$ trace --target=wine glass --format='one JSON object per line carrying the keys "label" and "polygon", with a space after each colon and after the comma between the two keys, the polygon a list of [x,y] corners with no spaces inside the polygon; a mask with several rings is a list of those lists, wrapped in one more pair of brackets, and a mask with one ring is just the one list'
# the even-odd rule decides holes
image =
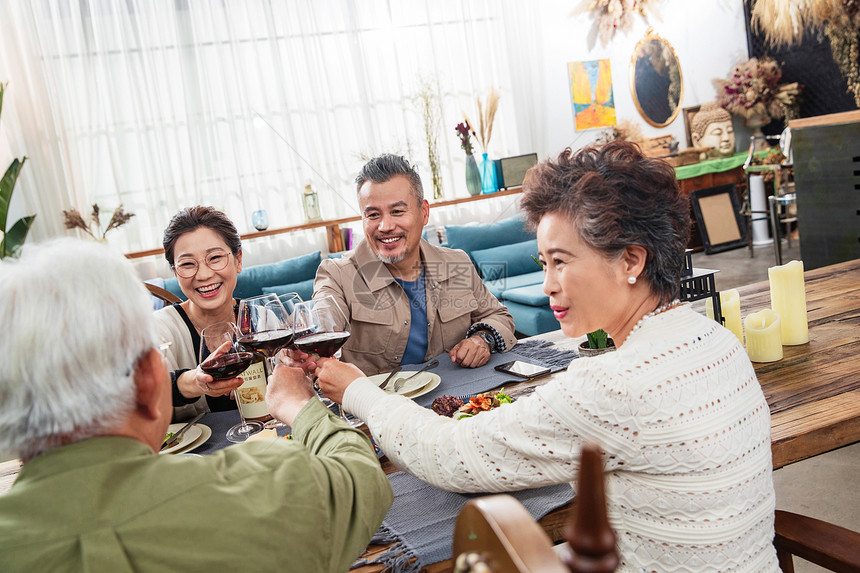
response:
{"label": "wine glass", "polygon": [[[218,322],[204,328],[201,334],[199,363],[202,370],[216,379],[225,379],[234,378],[248,370],[254,359],[254,353],[241,349],[238,344],[239,331],[235,324],[228,322]],[[228,441],[236,443],[245,441],[249,436],[261,431],[264,426],[260,421],[250,419],[269,415],[265,403],[265,379],[258,376],[246,376],[242,385],[233,392],[242,421],[229,429],[226,435]],[[210,353],[209,348],[215,349]]]}
{"label": "wine glass", "polygon": [[[295,348],[313,357],[333,357],[347,341],[350,335],[350,325],[344,314],[337,305],[333,297],[325,296],[297,304],[293,316],[293,331],[296,335],[293,342]],[[363,422],[347,414],[340,405],[340,416],[352,426],[359,426]]]}
{"label": "wine glass", "polygon": [[[237,321],[239,325],[240,334],[239,343],[243,348],[248,349],[265,358],[266,369],[265,378],[272,374],[276,365],[276,356],[293,341],[292,318],[281,303],[278,296],[272,293],[240,300]],[[265,425],[268,428],[282,427],[286,425],[270,416]]]}
{"label": "wine glass", "polygon": [[[296,306],[303,301],[299,294],[294,292],[288,292],[277,295],[278,299],[284,307],[288,317],[288,324],[291,329],[293,329],[293,320]],[[295,348],[292,342],[284,348]],[[294,329],[292,334],[295,335]]]}
{"label": "wine glass", "polygon": [[272,293],[240,300],[237,320],[240,332],[239,345],[267,358],[267,373],[271,374],[275,366],[275,358],[279,351],[289,346],[293,339],[293,331],[291,325],[291,318],[280,301],[278,296]]}

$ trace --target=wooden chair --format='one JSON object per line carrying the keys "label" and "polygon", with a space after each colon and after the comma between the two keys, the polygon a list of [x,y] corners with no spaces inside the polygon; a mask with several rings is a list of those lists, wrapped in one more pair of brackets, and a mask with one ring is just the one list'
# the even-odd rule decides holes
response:
{"label": "wooden chair", "polygon": [[181,299],[168,290],[150,283],[144,282],[145,286],[152,296],[160,299],[164,302],[165,306],[176,303],[181,302]]}
{"label": "wooden chair", "polygon": [[817,519],[781,510],[775,510],[775,527],[776,533],[774,541],[781,570],[785,573],[794,573],[792,554],[829,570],[837,572],[860,572],[860,533]]}
{"label": "wooden chair", "polygon": [[[458,516],[454,529],[453,552],[459,566],[455,571],[506,573],[608,573],[616,569],[618,562],[614,535],[607,521],[602,465],[599,450],[593,446],[585,446],[582,453],[575,512],[566,535],[567,545],[553,547],[547,534],[514,497],[503,495],[476,498],[465,505]],[[784,573],[794,573],[793,555],[835,572],[860,572],[860,533],[813,518],[776,509],[775,516],[775,545],[780,567]]]}
{"label": "wooden chair", "polygon": [[[606,509],[602,462],[599,447],[586,445],[583,449],[578,477],[578,492],[575,511],[566,535],[569,544],[557,552],[542,528],[516,499],[508,495],[499,495],[477,498],[467,503],[459,513],[455,526],[453,542],[453,552],[461,571],[491,571],[495,573],[611,573],[617,567],[619,559],[615,546],[615,535],[609,526]],[[470,569],[464,565],[471,561]]]}

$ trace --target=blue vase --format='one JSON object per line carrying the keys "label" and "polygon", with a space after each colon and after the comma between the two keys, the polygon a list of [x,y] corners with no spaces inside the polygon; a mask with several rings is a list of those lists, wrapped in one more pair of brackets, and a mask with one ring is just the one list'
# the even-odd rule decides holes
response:
{"label": "blue vase", "polygon": [[488,158],[488,154],[483,152],[482,156],[481,171],[482,193],[486,194],[498,191],[495,167],[494,162]]}
{"label": "blue vase", "polygon": [[482,184],[481,175],[476,161],[473,155],[470,154],[466,156],[466,163],[465,170],[467,190],[472,197],[482,193]]}

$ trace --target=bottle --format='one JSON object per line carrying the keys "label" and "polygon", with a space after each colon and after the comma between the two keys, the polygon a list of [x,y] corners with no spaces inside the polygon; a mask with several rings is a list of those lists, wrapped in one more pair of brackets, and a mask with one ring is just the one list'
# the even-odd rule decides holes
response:
{"label": "bottle", "polygon": [[303,204],[307,222],[314,222],[321,221],[321,216],[317,194],[313,189],[309,182],[305,187],[303,198]]}
{"label": "bottle", "polygon": [[236,391],[237,408],[238,406],[244,419],[265,422],[273,419],[267,408],[265,400],[267,380],[265,368],[265,359],[261,356],[255,354],[255,358],[251,365],[239,375],[245,381]]}

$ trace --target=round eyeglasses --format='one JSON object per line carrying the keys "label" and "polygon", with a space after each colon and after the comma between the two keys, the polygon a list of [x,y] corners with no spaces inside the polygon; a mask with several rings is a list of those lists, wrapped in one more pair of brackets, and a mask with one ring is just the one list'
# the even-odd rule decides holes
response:
{"label": "round eyeglasses", "polygon": [[[183,257],[173,265],[173,270],[180,278],[193,278],[199,270],[199,260],[191,257]],[[202,261],[213,271],[220,271],[227,267],[231,253],[221,250],[210,252]]]}

